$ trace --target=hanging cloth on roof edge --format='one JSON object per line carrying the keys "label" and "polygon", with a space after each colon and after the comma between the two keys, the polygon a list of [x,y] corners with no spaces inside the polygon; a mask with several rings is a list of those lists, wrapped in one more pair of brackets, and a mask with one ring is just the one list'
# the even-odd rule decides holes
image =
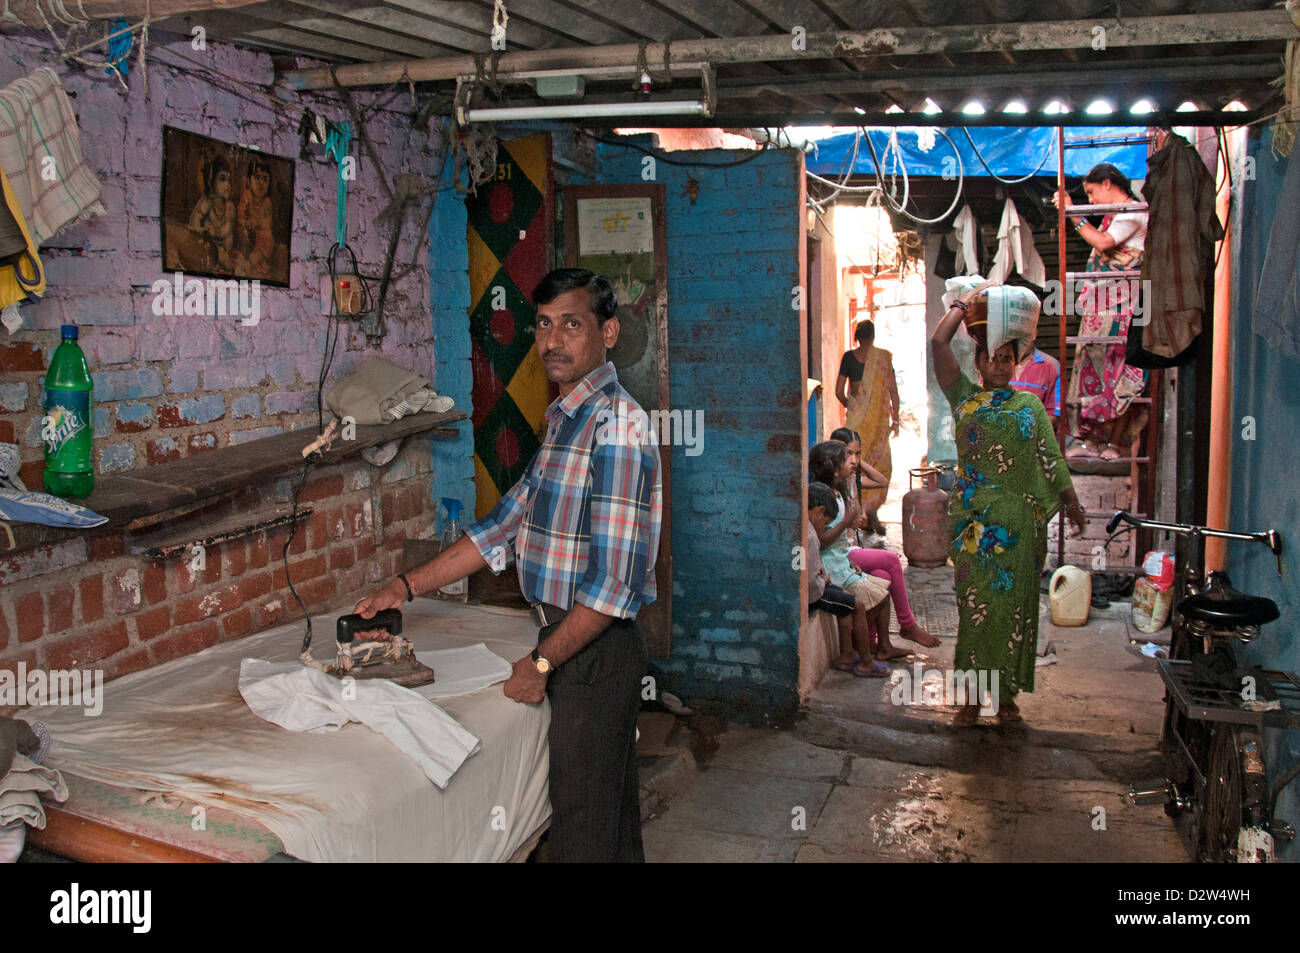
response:
{"label": "hanging cloth on roof edge", "polygon": [[1022,220],[1012,199],[1008,197],[1005,201],[998,233],[999,246],[988,278],[1002,285],[1009,276],[1013,262],[1016,272],[1032,284],[1042,287],[1046,281],[1045,266],[1035,246],[1031,229]]}

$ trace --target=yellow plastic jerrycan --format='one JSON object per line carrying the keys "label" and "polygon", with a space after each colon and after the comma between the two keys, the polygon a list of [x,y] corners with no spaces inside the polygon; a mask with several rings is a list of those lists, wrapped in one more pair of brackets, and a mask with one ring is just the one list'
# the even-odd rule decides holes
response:
{"label": "yellow plastic jerrycan", "polygon": [[1049,598],[1051,619],[1054,625],[1066,627],[1083,625],[1088,621],[1091,599],[1091,577],[1089,572],[1073,565],[1063,565],[1054,572],[1049,583]]}

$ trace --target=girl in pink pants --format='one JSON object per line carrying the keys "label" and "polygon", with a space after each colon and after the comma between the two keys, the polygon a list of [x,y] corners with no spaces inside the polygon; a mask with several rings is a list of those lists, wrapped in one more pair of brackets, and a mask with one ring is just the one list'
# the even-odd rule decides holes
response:
{"label": "girl in pink pants", "polygon": [[[888,550],[855,548],[849,550],[848,557],[851,563],[863,572],[888,581],[890,585],[890,597],[899,621],[900,634],[903,638],[928,648],[937,647],[941,642],[917,623],[909,606],[901,562],[897,554]],[[877,632],[877,657],[882,659],[903,657],[911,653],[905,648],[891,646],[887,629]]]}
{"label": "girl in pink pants", "polygon": [[[889,581],[892,604],[898,616],[901,637],[927,648],[937,647],[941,642],[916,622],[910,608],[900,559],[894,552],[882,549],[851,548],[848,554],[850,562],[863,572]],[[859,435],[849,428],[839,428],[831,435],[831,439],[846,443],[848,452],[848,459],[853,469],[852,489],[857,484],[859,471],[863,471],[874,486],[888,486],[889,479],[865,463],[860,457],[861,443]],[[910,654],[909,650],[891,645],[887,625],[879,627],[872,621],[869,625],[876,648],[876,658],[884,660],[900,658]]]}

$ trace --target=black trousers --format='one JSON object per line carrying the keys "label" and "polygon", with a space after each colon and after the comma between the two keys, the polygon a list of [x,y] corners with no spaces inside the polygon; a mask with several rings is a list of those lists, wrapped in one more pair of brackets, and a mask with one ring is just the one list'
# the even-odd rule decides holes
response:
{"label": "black trousers", "polygon": [[[549,787],[552,813],[549,841],[554,862],[644,862],[640,822],[639,780],[635,750],[636,717],[640,706],[640,690],[648,659],[644,636],[634,620],[617,620],[583,650],[548,676],[547,694],[551,702]],[[539,631],[539,642],[553,632],[553,626]]]}

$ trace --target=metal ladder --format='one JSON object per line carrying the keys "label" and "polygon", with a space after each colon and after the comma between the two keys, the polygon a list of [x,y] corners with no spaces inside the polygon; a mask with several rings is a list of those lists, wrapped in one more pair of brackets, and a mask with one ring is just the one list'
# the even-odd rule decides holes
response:
{"label": "metal ladder", "polygon": [[[1149,374],[1146,396],[1135,398],[1131,403],[1148,406],[1148,419],[1143,432],[1132,439],[1128,455],[1109,462],[1130,464],[1130,489],[1128,511],[1141,517],[1144,502],[1154,510],[1156,447],[1156,422],[1159,416],[1160,372],[1152,369]],[[1057,422],[1057,438],[1063,454],[1068,433],[1068,386],[1071,370],[1071,345],[1088,344],[1122,344],[1127,339],[1121,336],[1083,336],[1067,334],[1066,308],[1061,308],[1059,324],[1061,362],[1060,375],[1062,399]],[[1140,270],[1125,270],[1109,272],[1071,272],[1066,270],[1067,215],[1063,205],[1058,210],[1058,272],[1062,296],[1078,282],[1140,279]],[[1057,126],[1058,161],[1057,184],[1059,193],[1065,191],[1065,149],[1111,144],[1113,140],[1101,140],[1090,137],[1066,139],[1063,126]],[[1147,211],[1149,207],[1146,201],[1087,205],[1071,205],[1071,215],[1106,214],[1127,211]],[[1062,515],[1058,520],[1057,540],[1059,564],[1065,565],[1065,521]],[[1136,574],[1142,570],[1139,566],[1107,567],[1108,571]],[[1113,141],[1116,145],[1150,140],[1129,138]],[[1086,512],[1088,519],[1109,517],[1109,513]],[[1135,549],[1139,554],[1144,548],[1135,542]],[[1141,449],[1145,441],[1145,454]]]}

